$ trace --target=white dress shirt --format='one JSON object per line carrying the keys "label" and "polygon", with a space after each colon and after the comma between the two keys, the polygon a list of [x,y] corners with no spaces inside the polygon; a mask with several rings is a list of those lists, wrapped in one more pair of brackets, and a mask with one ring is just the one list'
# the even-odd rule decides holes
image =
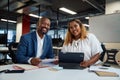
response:
{"label": "white dress shirt", "polygon": [[[44,38],[44,35],[42,39],[40,38],[36,30],[37,42],[37,50],[36,57],[39,58],[40,58],[40,57],[42,54],[43,49],[42,51],[43,46]],[[31,58],[28,60],[28,63],[32,64],[30,63],[32,62],[30,62],[32,58]]]}
{"label": "white dress shirt", "polygon": [[39,58],[42,54],[42,49],[43,47],[44,35],[43,38],[40,38],[37,32],[36,31],[37,37],[37,52],[36,57]]}
{"label": "white dress shirt", "polygon": [[101,47],[101,44],[96,37],[96,36],[91,33],[88,33],[87,38],[83,40],[77,39],[79,40],[75,40],[71,43],[73,44],[66,45],[63,45],[62,52],[84,52],[84,56],[85,54],[84,59],[85,60],[90,60],[91,57],[98,53],[101,53],[103,51]]}

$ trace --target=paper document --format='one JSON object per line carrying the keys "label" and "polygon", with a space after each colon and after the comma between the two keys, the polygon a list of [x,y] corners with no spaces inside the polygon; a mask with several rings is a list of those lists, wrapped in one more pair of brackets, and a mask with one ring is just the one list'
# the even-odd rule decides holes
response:
{"label": "paper document", "polygon": [[29,64],[17,64],[13,65],[14,69],[18,69],[16,70],[20,69],[29,70],[36,69],[40,68],[38,66],[34,66]]}
{"label": "paper document", "polygon": [[113,76],[117,77],[120,76],[120,68],[109,67],[99,66],[90,66],[89,71],[94,71],[95,72],[100,76]]}
{"label": "paper document", "polygon": [[[112,72],[118,72],[118,69],[114,68],[115,67],[110,67],[98,66],[90,66],[89,71],[99,71]],[[120,70],[119,69],[119,71],[120,71]]]}
{"label": "paper document", "polygon": [[117,73],[111,72],[99,71],[95,71],[95,72],[98,76],[102,76],[111,77],[119,77],[119,75]]}
{"label": "paper document", "polygon": [[59,67],[59,65],[55,65],[57,66],[54,66],[48,69],[51,71],[58,71],[63,69],[63,67]]}
{"label": "paper document", "polygon": [[41,68],[49,67],[53,67],[55,64],[51,62],[57,61],[56,60],[58,59],[43,59],[41,63],[40,61],[40,64],[36,66],[29,64],[15,64],[13,67],[13,68],[18,70],[19,69],[29,70]]}
{"label": "paper document", "polygon": [[52,63],[58,59],[43,59],[42,62],[38,65],[40,68],[43,67],[41,68],[46,67],[51,67],[56,66],[54,65],[56,64]]}
{"label": "paper document", "polygon": [[44,59],[43,58],[42,63],[50,63],[56,61],[58,59]]}

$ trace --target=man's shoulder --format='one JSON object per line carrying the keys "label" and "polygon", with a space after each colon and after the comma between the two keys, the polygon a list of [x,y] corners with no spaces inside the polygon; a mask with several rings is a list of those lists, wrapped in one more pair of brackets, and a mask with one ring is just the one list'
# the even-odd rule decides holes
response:
{"label": "man's shoulder", "polygon": [[30,32],[23,35],[21,36],[30,36],[36,34],[34,30],[33,32]]}
{"label": "man's shoulder", "polygon": [[36,32],[30,32],[28,33],[27,33],[21,36],[23,37],[20,38],[28,40],[32,40],[33,37],[35,40],[36,36]]}

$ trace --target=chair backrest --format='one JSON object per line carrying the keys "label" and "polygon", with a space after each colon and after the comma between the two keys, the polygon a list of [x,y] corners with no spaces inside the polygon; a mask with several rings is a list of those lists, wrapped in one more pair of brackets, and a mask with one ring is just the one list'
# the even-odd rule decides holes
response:
{"label": "chair backrest", "polygon": [[53,46],[62,47],[63,46],[63,42],[65,42],[60,38],[53,38],[52,41]]}
{"label": "chair backrest", "polygon": [[115,58],[117,57],[116,54],[120,51],[116,49],[110,49],[112,50],[108,50],[106,51],[107,57],[105,63],[114,64],[119,64],[117,62],[119,61]]}
{"label": "chair backrest", "polygon": [[103,51],[100,56],[100,60],[103,61],[106,51],[105,45],[102,43],[101,42],[101,46],[103,50]]}
{"label": "chair backrest", "polygon": [[16,59],[15,54],[16,56],[17,47],[19,43],[13,42],[11,42],[8,47],[9,51],[9,55],[12,59],[12,62],[15,63],[16,63]]}

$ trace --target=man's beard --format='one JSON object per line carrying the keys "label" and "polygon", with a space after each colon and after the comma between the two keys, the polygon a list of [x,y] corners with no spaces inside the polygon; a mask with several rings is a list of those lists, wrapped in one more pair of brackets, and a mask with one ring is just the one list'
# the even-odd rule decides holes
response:
{"label": "man's beard", "polygon": [[47,33],[49,29],[45,27],[42,27],[39,31],[40,33],[45,34]]}

